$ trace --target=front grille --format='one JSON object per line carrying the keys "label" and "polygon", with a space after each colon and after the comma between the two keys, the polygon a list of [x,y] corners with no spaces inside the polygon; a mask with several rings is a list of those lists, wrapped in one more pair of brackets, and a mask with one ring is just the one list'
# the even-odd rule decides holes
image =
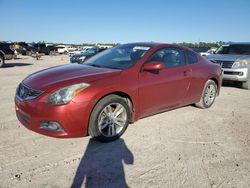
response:
{"label": "front grille", "polygon": [[220,65],[221,65],[222,68],[232,68],[232,66],[234,63],[234,61],[221,61],[215,60],[215,62]]}
{"label": "front grille", "polygon": [[69,60],[72,62],[77,62],[79,59],[80,58],[74,57],[73,57]]}
{"label": "front grille", "polygon": [[16,92],[16,96],[22,100],[25,100],[34,99],[39,96],[42,92],[42,91],[32,89],[28,87],[21,83],[18,87]]}
{"label": "front grille", "polygon": [[236,75],[239,76],[237,75],[241,76],[245,73],[241,72],[234,72],[228,71],[224,71],[224,74],[235,75]]}

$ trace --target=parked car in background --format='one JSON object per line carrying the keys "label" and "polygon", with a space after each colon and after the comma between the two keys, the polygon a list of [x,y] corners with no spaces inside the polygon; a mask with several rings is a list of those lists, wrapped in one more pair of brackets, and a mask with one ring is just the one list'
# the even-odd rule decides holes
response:
{"label": "parked car in background", "polygon": [[191,48],[192,50],[200,54],[205,53],[209,50],[211,49],[207,47],[194,47],[196,48]]}
{"label": "parked car in background", "polygon": [[13,58],[15,49],[14,50],[14,45],[15,44],[11,43],[0,42],[0,68],[4,66],[5,62],[5,60],[11,59]]}
{"label": "parked car in background", "polygon": [[49,55],[56,52],[57,51],[57,47],[56,46],[52,44],[40,43],[33,43],[32,45],[38,53],[42,53],[46,55]]}
{"label": "parked car in background", "polygon": [[68,54],[69,50],[67,46],[63,45],[57,45],[56,48],[57,46],[57,50],[59,54]]}
{"label": "parked car in background", "polygon": [[230,44],[222,45],[215,53],[215,54],[207,56],[207,59],[222,66],[222,68],[224,72],[223,76],[223,80],[227,80],[231,81],[240,82],[242,86],[242,88],[250,90],[250,43],[228,43]]}
{"label": "parked car in background", "polygon": [[17,42],[17,47],[18,45],[17,49],[16,49],[19,54],[24,55],[32,55],[30,54],[38,51],[38,49],[31,44],[28,44],[24,42],[19,42],[18,44]]}
{"label": "parked car in background", "polygon": [[71,46],[67,46],[68,52],[76,51],[78,49],[75,47]]}
{"label": "parked car in background", "polygon": [[79,137],[89,135],[101,141],[105,142],[114,140],[120,137],[125,131],[129,123],[136,121],[141,118],[161,112],[190,104],[195,104],[201,108],[207,108],[211,107],[219,93],[221,82],[221,67],[208,61],[198,54],[187,48],[176,45],[151,43],[131,43],[117,46],[100,53],[89,59],[84,64],[72,64],[59,66],[34,73],[23,80],[17,87],[15,99],[15,108],[17,117],[24,126],[38,133],[54,137]]}
{"label": "parked car in background", "polygon": [[70,59],[70,62],[73,63],[82,63],[91,57],[105,50],[106,48],[93,47],[89,49],[87,49],[84,51],[78,54],[72,55]]}
{"label": "parked car in background", "polygon": [[84,52],[89,49],[93,48],[93,46],[83,46],[85,47],[81,47],[79,50],[71,51],[70,50],[69,55],[70,57],[76,54],[79,54]]}
{"label": "parked car in background", "polygon": [[205,52],[200,52],[200,55],[203,56],[207,56],[213,54],[214,54],[217,49],[218,48],[211,48]]}

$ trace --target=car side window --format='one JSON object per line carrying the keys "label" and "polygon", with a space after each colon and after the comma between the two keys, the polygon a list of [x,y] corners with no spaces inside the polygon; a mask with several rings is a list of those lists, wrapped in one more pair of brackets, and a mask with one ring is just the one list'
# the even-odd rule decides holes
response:
{"label": "car side window", "polygon": [[188,51],[187,50],[187,54],[188,64],[194,64],[198,62],[198,59],[195,53]]}
{"label": "car side window", "polygon": [[164,48],[162,49],[161,49],[156,52],[149,58],[148,62],[153,61],[158,61],[163,62],[166,68],[176,67],[185,65],[185,57],[184,53],[181,49],[173,48]]}

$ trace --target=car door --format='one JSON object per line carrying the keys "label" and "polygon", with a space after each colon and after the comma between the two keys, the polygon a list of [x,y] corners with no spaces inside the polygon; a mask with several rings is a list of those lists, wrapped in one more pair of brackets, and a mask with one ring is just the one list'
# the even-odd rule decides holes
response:
{"label": "car door", "polygon": [[146,62],[147,63],[154,61],[160,61],[164,63],[165,67],[164,69],[156,72],[154,71],[143,71],[143,67],[139,75],[139,92],[140,112],[141,116],[146,116],[151,114],[156,113],[165,109],[174,107],[180,105],[187,93],[189,86],[192,74],[191,70],[185,61],[185,55],[183,49],[173,48],[162,48],[154,53]]}
{"label": "car door", "polygon": [[197,54],[191,51],[188,50],[186,51],[187,63],[192,71],[192,77],[187,95],[185,99],[185,102],[188,104],[196,102],[200,99],[201,92],[203,91],[204,85],[206,81],[206,74],[204,74],[204,66],[200,63],[199,62],[197,55]]}

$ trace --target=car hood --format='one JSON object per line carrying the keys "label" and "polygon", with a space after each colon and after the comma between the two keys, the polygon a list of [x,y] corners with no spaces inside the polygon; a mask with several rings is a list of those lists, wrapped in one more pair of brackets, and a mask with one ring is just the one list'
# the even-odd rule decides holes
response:
{"label": "car hood", "polygon": [[65,65],[54,67],[37,72],[30,75],[26,78],[24,79],[23,84],[33,89],[44,91],[48,91],[55,87],[65,87],[68,85],[85,82],[89,83],[94,81],[97,80],[120,74],[121,70],[111,69],[105,68],[93,67],[85,65],[77,64],[71,64],[69,65]]}
{"label": "car hood", "polygon": [[239,59],[250,59],[250,55],[241,55],[225,54],[213,54],[211,55],[205,56],[205,58],[209,59],[207,60],[223,61],[230,61],[228,62],[232,61],[230,62],[234,61],[233,62]]}

